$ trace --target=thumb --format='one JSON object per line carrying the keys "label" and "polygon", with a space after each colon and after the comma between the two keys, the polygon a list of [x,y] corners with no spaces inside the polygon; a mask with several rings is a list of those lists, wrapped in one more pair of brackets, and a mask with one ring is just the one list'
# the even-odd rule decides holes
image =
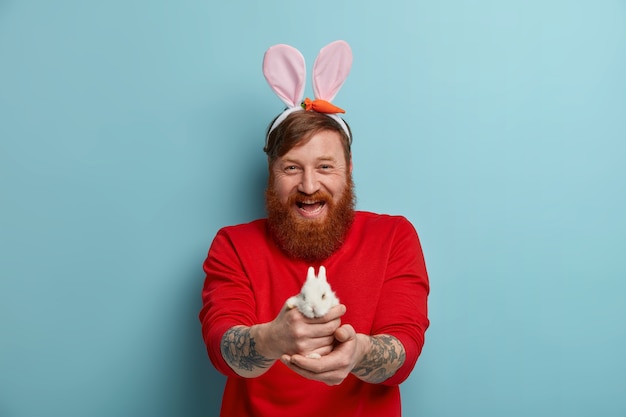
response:
{"label": "thumb", "polygon": [[341,343],[343,343],[355,338],[356,334],[356,333],[354,329],[351,325],[347,324],[345,324],[336,330],[334,335],[337,341]]}

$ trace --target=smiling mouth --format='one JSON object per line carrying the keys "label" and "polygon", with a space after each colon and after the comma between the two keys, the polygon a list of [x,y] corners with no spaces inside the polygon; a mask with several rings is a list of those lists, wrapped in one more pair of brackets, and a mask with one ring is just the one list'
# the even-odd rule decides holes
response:
{"label": "smiling mouth", "polygon": [[299,210],[299,211],[306,215],[315,215],[321,212],[324,207],[326,203],[323,201],[307,202],[303,201],[299,201],[295,203]]}

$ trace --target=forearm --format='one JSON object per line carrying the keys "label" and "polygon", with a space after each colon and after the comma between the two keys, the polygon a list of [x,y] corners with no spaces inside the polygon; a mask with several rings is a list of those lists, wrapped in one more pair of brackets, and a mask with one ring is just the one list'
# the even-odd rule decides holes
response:
{"label": "forearm", "polygon": [[266,372],[276,360],[268,357],[261,353],[263,350],[259,345],[258,334],[256,326],[251,327],[239,326],[235,326],[226,331],[221,341],[221,352],[224,359],[233,370],[239,375],[243,377],[251,378],[259,376]]}
{"label": "forearm", "polygon": [[380,383],[386,380],[395,374],[405,361],[406,355],[403,345],[397,338],[389,335],[378,335],[374,336],[358,335],[363,341],[366,346],[365,353],[361,361],[353,368],[352,373],[360,379],[366,382],[373,383]]}

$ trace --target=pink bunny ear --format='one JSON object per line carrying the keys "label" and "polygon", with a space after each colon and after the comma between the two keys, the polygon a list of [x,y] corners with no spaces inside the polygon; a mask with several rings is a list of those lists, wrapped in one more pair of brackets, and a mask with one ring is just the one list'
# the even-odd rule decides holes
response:
{"label": "pink bunny ear", "polygon": [[282,44],[271,46],[265,53],[263,63],[263,73],[268,83],[272,89],[284,103],[291,107],[299,106],[303,98],[305,85],[306,71],[305,60],[302,54],[296,49],[288,45]]}
{"label": "pink bunny ear", "polygon": [[340,89],[347,77],[351,68],[352,62],[352,54],[350,46],[344,41],[339,40],[333,42],[322,48],[315,61],[313,69],[313,75],[312,79],[315,98],[328,101],[332,101]]}

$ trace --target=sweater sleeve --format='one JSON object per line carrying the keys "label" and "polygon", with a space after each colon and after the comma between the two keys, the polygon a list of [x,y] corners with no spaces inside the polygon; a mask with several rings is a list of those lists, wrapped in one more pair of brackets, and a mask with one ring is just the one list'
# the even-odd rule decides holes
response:
{"label": "sweater sleeve", "polygon": [[222,229],[216,235],[203,266],[206,276],[202,293],[202,300],[203,304],[199,316],[201,323],[203,336],[211,362],[222,373],[227,376],[237,377],[237,375],[224,360],[221,353],[221,340],[226,331],[232,327],[238,325],[252,326],[255,322],[255,299],[252,293],[250,281],[245,273],[240,259],[226,229]]}
{"label": "sweater sleeve", "polygon": [[394,232],[393,240],[390,249],[385,278],[380,296],[373,328],[373,334],[387,334],[396,337],[404,346],[406,358],[404,363],[393,376],[384,382],[385,385],[396,385],[406,380],[415,365],[424,344],[426,330],[429,325],[427,310],[427,299],[429,292],[429,283],[423,254],[417,233],[411,223],[403,217],[399,217],[400,221]]}

